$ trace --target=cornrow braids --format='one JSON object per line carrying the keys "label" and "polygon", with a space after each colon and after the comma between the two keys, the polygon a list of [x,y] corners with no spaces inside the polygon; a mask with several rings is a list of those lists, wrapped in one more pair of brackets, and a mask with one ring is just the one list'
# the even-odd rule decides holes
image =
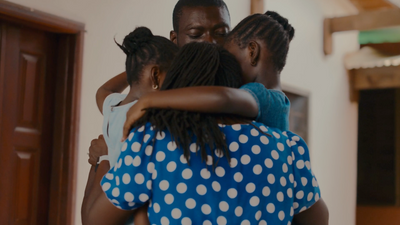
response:
{"label": "cornrow braids", "polygon": [[[232,55],[221,47],[210,43],[202,43],[194,42],[184,46],[175,58],[160,90],[166,90],[186,87],[201,86],[224,86],[238,88],[241,84],[240,65]],[[168,109],[148,109],[142,118],[135,122],[133,126],[135,130],[149,122],[158,133],[164,130],[168,130],[176,144],[183,149],[183,155],[190,164],[190,145],[195,139],[196,145],[196,151],[200,153],[202,161],[207,161],[207,154],[212,156],[214,169],[219,159],[224,155],[230,162],[230,157],[225,138],[218,125],[218,119],[221,115],[208,114]]]}
{"label": "cornrow braids", "polygon": [[227,37],[226,42],[232,41],[239,45],[240,48],[244,48],[252,41],[256,39],[262,40],[266,44],[267,48],[271,55],[271,61],[278,72],[282,71],[286,63],[286,60],[289,49],[289,45],[294,36],[295,31],[293,27],[289,24],[287,19],[272,11],[268,11],[264,14],[256,14],[249,16],[240,22],[231,32]]}
{"label": "cornrow braids", "polygon": [[179,25],[180,19],[182,15],[182,11],[184,7],[207,7],[211,6],[220,7],[224,7],[227,11],[229,16],[230,16],[228,8],[226,4],[223,0],[179,0],[176,4],[173,11],[173,28],[175,32],[179,32]]}
{"label": "cornrow braids", "polygon": [[177,46],[165,37],[157,36],[153,35],[149,29],[145,27],[138,27],[124,38],[122,45],[115,42],[123,51],[127,55],[125,63],[128,83],[131,85],[134,83],[139,83],[141,77],[141,73],[144,66],[150,63],[153,63],[159,65],[160,69],[164,71],[167,71],[173,59],[179,50]]}

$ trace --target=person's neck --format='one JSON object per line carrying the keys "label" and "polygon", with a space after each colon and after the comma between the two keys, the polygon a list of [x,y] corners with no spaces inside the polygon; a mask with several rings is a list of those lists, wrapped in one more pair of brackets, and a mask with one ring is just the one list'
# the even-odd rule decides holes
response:
{"label": "person's neck", "polygon": [[139,86],[135,85],[130,87],[130,90],[126,97],[119,105],[124,105],[132,102],[139,99],[143,94],[142,93]]}
{"label": "person's neck", "polygon": [[261,83],[262,84],[268,89],[272,89],[281,91],[280,74],[279,72],[273,71],[264,71],[264,73],[257,76],[255,82]]}

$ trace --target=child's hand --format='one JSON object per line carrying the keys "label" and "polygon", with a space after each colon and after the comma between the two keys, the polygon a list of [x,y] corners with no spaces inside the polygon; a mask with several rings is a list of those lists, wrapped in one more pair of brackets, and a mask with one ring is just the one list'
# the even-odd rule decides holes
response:
{"label": "child's hand", "polygon": [[96,139],[94,139],[91,141],[91,145],[89,148],[89,158],[88,162],[92,165],[95,166],[97,163],[100,156],[104,155],[108,155],[108,150],[107,145],[103,136],[104,135],[98,135],[100,136]]}
{"label": "child's hand", "polygon": [[123,127],[123,134],[121,142],[125,141],[127,138],[131,129],[132,125],[145,114],[145,111],[146,107],[143,100],[138,100],[138,102],[131,107],[128,111],[126,116],[126,120]]}

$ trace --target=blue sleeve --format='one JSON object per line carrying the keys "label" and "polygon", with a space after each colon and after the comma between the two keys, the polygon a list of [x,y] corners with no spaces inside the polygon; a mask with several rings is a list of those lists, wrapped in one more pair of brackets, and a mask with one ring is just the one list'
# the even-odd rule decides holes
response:
{"label": "blue sleeve", "polygon": [[304,140],[300,137],[289,131],[287,133],[292,151],[292,162],[294,185],[294,204],[293,202],[294,213],[296,214],[300,213],[309,208],[319,200],[321,196],[320,189],[316,178],[314,174],[311,169],[310,161],[310,157],[308,148]]}
{"label": "blue sleeve", "polygon": [[277,128],[281,130],[289,130],[289,120],[290,102],[286,95],[283,92],[275,90],[267,89],[262,84],[258,83],[249,83],[244,85],[240,88],[248,92],[253,96],[257,103],[259,112],[257,116],[256,121],[264,124],[271,127]]}
{"label": "blue sleeve", "polygon": [[148,153],[152,151],[152,145],[151,145],[155,132],[150,129],[150,125],[149,124],[134,132],[132,131],[122,148],[120,156],[116,164],[103,178],[101,182],[101,186],[107,197],[116,207],[126,210],[132,210],[138,208],[148,201],[152,196],[152,176],[153,170],[151,166],[151,154]]}

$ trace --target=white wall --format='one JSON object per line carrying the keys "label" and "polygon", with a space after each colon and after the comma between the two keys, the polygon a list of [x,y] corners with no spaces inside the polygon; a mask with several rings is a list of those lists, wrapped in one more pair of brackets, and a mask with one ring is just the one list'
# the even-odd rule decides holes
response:
{"label": "white wall", "polygon": [[[326,201],[330,210],[331,224],[350,225],[355,224],[356,174],[357,106],[349,102],[347,77],[343,67],[342,58],[344,53],[357,49],[356,34],[352,33],[336,35],[334,39],[335,46],[333,55],[325,58],[322,52],[322,24],[323,12],[313,0],[267,0],[267,8],[278,12],[287,17],[296,29],[296,35],[292,43],[287,66],[282,75],[283,84],[304,90],[310,93],[310,138],[309,143],[312,154],[312,165],[321,185],[323,197]],[[150,27],[154,33],[168,37],[170,31],[172,27],[172,11],[176,0],[120,0],[116,1],[104,0],[10,0],[13,2],[84,23],[87,31],[85,38],[80,134],[76,208],[76,224],[80,224],[80,208],[89,168],[86,155],[91,140],[101,133],[102,117],[95,104],[95,92],[99,86],[114,75],[124,70],[124,54],[114,45],[113,36],[120,40],[137,26],[144,25]],[[250,6],[245,0],[226,0],[231,13],[233,26],[248,14]]]}

